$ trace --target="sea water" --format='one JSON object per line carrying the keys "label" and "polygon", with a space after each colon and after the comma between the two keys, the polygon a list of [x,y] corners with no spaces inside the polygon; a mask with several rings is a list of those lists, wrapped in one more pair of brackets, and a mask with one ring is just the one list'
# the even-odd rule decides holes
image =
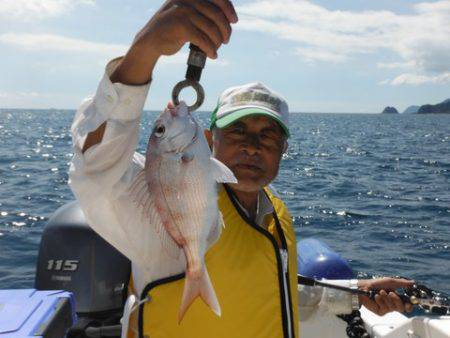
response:
{"label": "sea water", "polygon": [[[278,177],[274,185],[292,214],[298,239],[313,237],[322,240],[348,260],[353,268],[361,276],[406,276],[426,284],[430,287],[450,293],[450,115],[321,114],[291,114],[291,135],[288,151],[283,157]],[[69,165],[72,155],[70,127],[74,114],[73,110],[22,110],[2,109],[0,113],[0,288],[28,288],[33,286],[36,260],[40,237],[47,220],[57,208],[74,199],[67,182]],[[138,151],[144,152],[151,125],[157,112],[144,112]],[[199,118],[206,127],[208,120],[208,113],[198,113]]]}

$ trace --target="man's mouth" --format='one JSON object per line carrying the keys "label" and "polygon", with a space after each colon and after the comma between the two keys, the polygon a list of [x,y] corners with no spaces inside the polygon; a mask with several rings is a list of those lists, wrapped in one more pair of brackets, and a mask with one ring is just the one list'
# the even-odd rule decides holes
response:
{"label": "man's mouth", "polygon": [[239,163],[234,166],[239,169],[243,169],[255,171],[262,171],[262,168],[260,166],[253,164],[243,163]]}

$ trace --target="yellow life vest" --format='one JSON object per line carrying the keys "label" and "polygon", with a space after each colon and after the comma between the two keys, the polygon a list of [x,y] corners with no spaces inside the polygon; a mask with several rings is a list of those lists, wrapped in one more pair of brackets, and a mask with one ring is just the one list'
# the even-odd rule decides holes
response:
{"label": "yellow life vest", "polygon": [[197,298],[187,311],[181,323],[176,323],[184,285],[184,274],[176,275],[149,283],[144,289],[141,295],[141,300],[147,297],[150,300],[140,305],[138,319],[139,337],[148,338],[298,338],[297,291],[297,263],[296,240],[290,216],[284,203],[266,188],[265,192],[273,204],[274,212],[266,230],[249,219],[237,204],[231,189],[225,186],[219,194],[219,208],[223,215],[225,226],[219,239],[206,253],[205,263],[222,310],[222,317],[217,317],[204,303],[201,299]]}

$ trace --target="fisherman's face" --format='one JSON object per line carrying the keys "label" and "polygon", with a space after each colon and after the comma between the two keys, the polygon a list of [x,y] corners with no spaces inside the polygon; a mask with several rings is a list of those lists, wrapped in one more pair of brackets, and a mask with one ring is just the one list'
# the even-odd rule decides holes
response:
{"label": "fisherman's face", "polygon": [[278,172],[280,160],[283,153],[287,147],[287,143],[281,127],[276,121],[268,117],[255,115],[242,118],[230,125],[222,129],[215,128],[213,132],[213,155],[231,169],[238,180],[238,183],[232,185],[237,191],[255,192],[267,185],[275,178]]}

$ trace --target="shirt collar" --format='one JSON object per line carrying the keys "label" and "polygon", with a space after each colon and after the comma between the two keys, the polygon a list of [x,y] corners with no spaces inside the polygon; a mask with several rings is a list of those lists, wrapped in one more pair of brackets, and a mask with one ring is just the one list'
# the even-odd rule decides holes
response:
{"label": "shirt collar", "polygon": [[258,196],[257,209],[256,220],[255,220],[258,225],[262,225],[266,216],[273,213],[274,209],[272,204],[270,200],[263,190],[259,191]]}
{"label": "shirt collar", "polygon": [[[265,217],[266,216],[273,213],[274,209],[272,204],[270,200],[263,190],[260,190],[258,194],[255,222],[260,226],[263,226]],[[238,200],[238,199],[233,196],[233,197],[235,201],[243,212],[245,213],[247,217],[249,217],[249,213],[248,212],[242,205]]]}

